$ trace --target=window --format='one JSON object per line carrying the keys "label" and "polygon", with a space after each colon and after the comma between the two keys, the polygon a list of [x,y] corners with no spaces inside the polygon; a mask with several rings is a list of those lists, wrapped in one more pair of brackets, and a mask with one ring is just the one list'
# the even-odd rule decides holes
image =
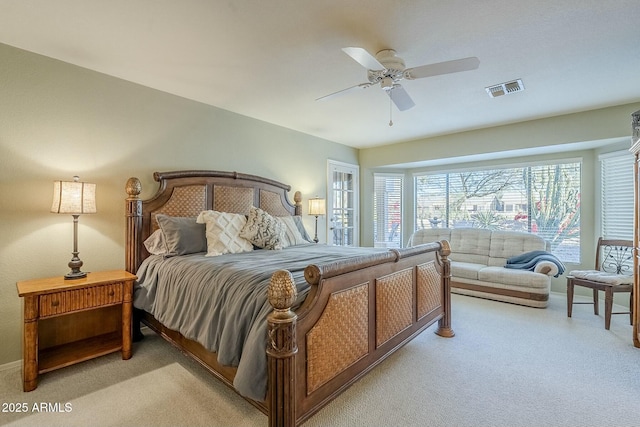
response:
{"label": "window", "polygon": [[415,177],[415,196],[416,200],[415,229],[441,227],[468,227],[523,231],[537,234],[551,243],[551,251],[565,262],[580,262],[580,184],[581,162],[568,162],[520,167],[500,168],[419,175]]}
{"label": "window", "polygon": [[601,236],[610,239],[618,239],[633,240],[633,221],[634,183],[633,169],[634,157],[627,151],[623,151],[600,156],[601,172]]}
{"label": "window", "polygon": [[402,247],[402,204],[403,182],[403,175],[397,174],[374,174],[374,247]]}

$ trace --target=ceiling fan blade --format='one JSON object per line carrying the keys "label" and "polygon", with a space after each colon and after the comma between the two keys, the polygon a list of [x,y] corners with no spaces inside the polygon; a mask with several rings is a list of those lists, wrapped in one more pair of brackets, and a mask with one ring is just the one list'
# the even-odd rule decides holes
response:
{"label": "ceiling fan blade", "polygon": [[368,83],[363,83],[332,93],[321,97],[316,99],[316,101],[325,100],[327,99],[336,97],[341,96],[355,90],[356,89],[365,89],[373,85],[371,84],[373,83],[366,82]]}
{"label": "ceiling fan blade", "polygon": [[409,80],[428,77],[445,74],[473,70],[478,68],[480,63],[479,59],[476,57],[470,57],[461,59],[425,65],[413,68],[409,68],[404,71],[404,78]]}
{"label": "ceiling fan blade", "polygon": [[386,68],[372,55],[364,49],[357,47],[346,47],[341,49],[348,55],[364,67],[371,70],[382,70]]}
{"label": "ceiling fan blade", "polygon": [[397,84],[394,84],[393,88],[387,91],[388,95],[400,111],[404,111],[409,109],[416,105],[415,103],[401,85]]}

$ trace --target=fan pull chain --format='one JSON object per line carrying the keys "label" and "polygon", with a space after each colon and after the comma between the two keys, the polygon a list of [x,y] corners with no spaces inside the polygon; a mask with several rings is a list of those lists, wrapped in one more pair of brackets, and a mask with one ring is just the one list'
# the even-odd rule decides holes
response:
{"label": "fan pull chain", "polygon": [[390,118],[389,125],[390,127],[393,126],[392,115],[392,92],[389,92],[389,114]]}

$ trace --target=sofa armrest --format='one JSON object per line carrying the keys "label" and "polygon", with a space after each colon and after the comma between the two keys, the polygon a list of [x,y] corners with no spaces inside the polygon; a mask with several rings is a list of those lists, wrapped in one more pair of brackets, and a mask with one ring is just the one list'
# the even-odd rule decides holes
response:
{"label": "sofa armrest", "polygon": [[540,261],[535,265],[534,272],[544,274],[548,276],[553,276],[557,275],[559,271],[558,266],[554,262],[548,261]]}

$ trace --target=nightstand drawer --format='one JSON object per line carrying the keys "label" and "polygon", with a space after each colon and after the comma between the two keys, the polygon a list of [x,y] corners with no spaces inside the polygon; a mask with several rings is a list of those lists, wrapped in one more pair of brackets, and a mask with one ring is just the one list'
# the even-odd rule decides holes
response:
{"label": "nightstand drawer", "polygon": [[123,299],[123,282],[91,287],[82,289],[58,292],[50,294],[45,294],[40,296],[39,301],[40,318],[51,316],[103,306],[122,303]]}

